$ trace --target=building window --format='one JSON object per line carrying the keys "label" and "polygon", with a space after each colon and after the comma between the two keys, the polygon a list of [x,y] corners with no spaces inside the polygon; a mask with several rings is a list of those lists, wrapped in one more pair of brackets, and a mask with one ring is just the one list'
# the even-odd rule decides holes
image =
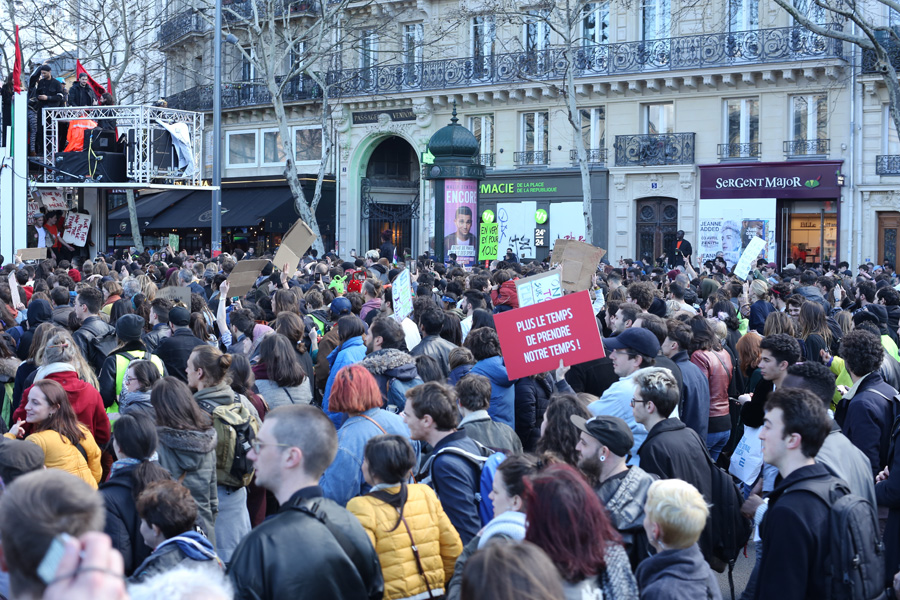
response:
{"label": "building window", "polygon": [[373,30],[365,30],[361,32],[359,50],[360,63],[359,68],[366,69],[375,66],[377,59],[378,44],[377,35]]}
{"label": "building window", "polygon": [[285,162],[285,155],[283,151],[282,141],[278,130],[264,130],[262,133],[262,141],[263,145],[262,154],[262,166],[283,166]]}
{"label": "building window", "polygon": [[470,53],[473,58],[473,74],[476,79],[489,78],[492,71],[491,61],[495,50],[496,24],[493,16],[475,16],[470,23],[470,40],[471,44]]}
{"label": "building window", "polygon": [[296,76],[301,74],[298,70],[303,65],[305,50],[305,43],[302,41],[298,41],[292,45],[287,57],[287,63],[285,71],[285,74]]}
{"label": "building window", "polygon": [[295,138],[295,156],[296,162],[316,162],[321,161],[323,154],[323,136],[321,127],[297,127],[294,132]]}
{"label": "building window", "polygon": [[[827,9],[822,6],[815,0],[793,0],[793,5],[799,13],[805,15],[816,24],[824,25],[827,21],[826,12]],[[795,26],[800,26],[800,22],[795,22]]]}
{"label": "building window", "polygon": [[494,122],[494,115],[479,115],[469,117],[468,121],[470,132],[471,130],[479,142],[480,150],[480,154],[490,154],[493,152]]}
{"label": "building window", "polygon": [[725,99],[725,124],[724,124],[726,151],[723,155],[727,158],[750,157],[756,157],[759,153],[759,98],[744,98],[742,99]]}
{"label": "building window", "polygon": [[423,48],[422,44],[423,38],[423,24],[409,24],[403,26],[403,62],[408,65],[423,62]]}
{"label": "building window", "polygon": [[549,47],[550,43],[549,11],[542,10],[540,11],[529,11],[525,17],[524,30],[524,49],[529,52],[533,52],[545,50]]}
{"label": "building window", "polygon": [[811,95],[791,96],[791,133],[793,141],[812,140],[827,140],[827,94],[813,94]]}
{"label": "building window", "polygon": [[258,165],[257,154],[257,131],[235,131],[226,133],[226,148],[227,162],[226,166],[230,168],[237,168],[254,167]]}
{"label": "building window", "polygon": [[241,81],[252,81],[256,78],[254,61],[255,55],[255,49],[251,47],[243,47],[241,54]]}
{"label": "building window", "polygon": [[605,107],[597,107],[580,109],[582,139],[586,150],[601,150],[605,148]]}
{"label": "building window", "polygon": [[759,0],[728,0],[729,14],[729,32],[750,31],[758,29],[759,25]]}
{"label": "building window", "polygon": [[674,107],[673,103],[653,103],[644,106],[644,133],[649,134],[669,134],[674,133]]}
{"label": "building window", "polygon": [[606,43],[609,41],[609,2],[588,3],[583,7],[582,26],[582,44],[585,46]]}
{"label": "building window", "polygon": [[530,112],[521,114],[521,149],[525,152],[541,152],[546,153],[549,149],[549,112]]}
{"label": "building window", "polygon": [[471,55],[476,58],[484,58],[491,57],[494,53],[494,48],[496,33],[496,26],[493,16],[477,16],[472,18],[471,23]]}
{"label": "building window", "polygon": [[664,39],[670,37],[670,29],[671,9],[670,0],[642,0],[642,40]]}

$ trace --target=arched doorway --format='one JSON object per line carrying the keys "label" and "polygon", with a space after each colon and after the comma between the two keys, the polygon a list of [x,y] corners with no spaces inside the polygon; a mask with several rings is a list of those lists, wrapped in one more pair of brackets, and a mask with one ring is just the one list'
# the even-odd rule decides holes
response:
{"label": "arched doorway", "polygon": [[364,247],[360,253],[380,246],[382,232],[389,229],[393,232],[393,241],[399,256],[406,248],[414,252],[418,241],[419,197],[419,162],[413,147],[401,137],[391,136],[379,143],[370,156],[361,183],[361,197],[362,231]]}
{"label": "arched doorway", "polygon": [[637,258],[650,265],[655,265],[656,258],[662,255],[666,248],[675,244],[675,237],[677,229],[677,200],[673,198],[653,197],[638,200],[636,208],[636,226],[637,238],[636,242]]}

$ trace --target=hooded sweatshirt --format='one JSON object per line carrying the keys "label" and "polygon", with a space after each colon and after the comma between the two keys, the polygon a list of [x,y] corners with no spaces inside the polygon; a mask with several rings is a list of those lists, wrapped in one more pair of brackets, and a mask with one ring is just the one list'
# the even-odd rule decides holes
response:
{"label": "hooded sweatshirt", "polygon": [[[52,363],[42,367],[36,372],[35,381],[41,379],[50,379],[60,383],[67,393],[68,399],[74,411],[79,422],[83,424],[89,429],[97,444],[102,447],[110,440],[110,425],[102,399],[98,390],[88,383],[81,380],[72,365],[65,363]],[[32,385],[24,391],[21,403],[13,415],[12,422],[25,419],[25,408]]]}
{"label": "hooded sweatshirt", "polygon": [[499,356],[494,356],[477,362],[472,368],[470,373],[482,375],[488,378],[491,383],[491,398],[488,413],[494,421],[505,424],[511,427],[515,427],[515,380],[510,381],[503,359]]}
{"label": "hooded sweatshirt", "polygon": [[636,571],[636,577],[641,594],[641,600],[665,599],[670,600],[691,600],[704,599],[721,600],[722,596],[717,580],[704,559],[698,546],[695,544],[689,548],[678,550],[664,550],[643,561]]}
{"label": "hooded sweatshirt", "polygon": [[35,330],[40,324],[51,321],[53,312],[52,308],[48,302],[42,299],[38,299],[31,302],[28,307],[27,316],[28,329],[22,334],[19,340],[17,350],[17,356],[22,360],[27,360]]}

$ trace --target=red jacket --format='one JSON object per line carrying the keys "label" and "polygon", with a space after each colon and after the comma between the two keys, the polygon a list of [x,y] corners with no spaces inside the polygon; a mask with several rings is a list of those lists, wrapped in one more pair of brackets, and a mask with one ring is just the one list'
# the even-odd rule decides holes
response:
{"label": "red jacket", "polygon": [[519,308],[519,304],[517,294],[515,282],[514,280],[508,280],[500,285],[498,290],[491,290],[491,296],[492,302],[494,306],[508,305],[514,308]]}
{"label": "red jacket", "polygon": [[[45,378],[57,381],[66,391],[70,402],[79,422],[85,425],[91,432],[98,446],[103,446],[108,443],[111,437],[110,423],[99,391],[90,384],[79,379],[77,373],[72,371],[51,373]],[[13,415],[13,422],[25,419],[25,408],[32,385],[24,391],[22,400]]]}

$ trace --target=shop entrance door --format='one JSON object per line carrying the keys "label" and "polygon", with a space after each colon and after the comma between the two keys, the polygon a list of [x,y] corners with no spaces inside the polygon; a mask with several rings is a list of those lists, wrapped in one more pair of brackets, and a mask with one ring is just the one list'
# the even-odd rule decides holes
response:
{"label": "shop entrance door", "polygon": [[887,262],[896,267],[898,232],[900,228],[900,213],[896,212],[878,212],[878,264],[883,264]]}
{"label": "shop entrance door", "polygon": [[657,258],[663,254],[666,248],[675,244],[675,240],[677,228],[677,200],[672,198],[657,198],[638,199],[636,210],[637,220],[637,257],[647,264],[654,265]]}

